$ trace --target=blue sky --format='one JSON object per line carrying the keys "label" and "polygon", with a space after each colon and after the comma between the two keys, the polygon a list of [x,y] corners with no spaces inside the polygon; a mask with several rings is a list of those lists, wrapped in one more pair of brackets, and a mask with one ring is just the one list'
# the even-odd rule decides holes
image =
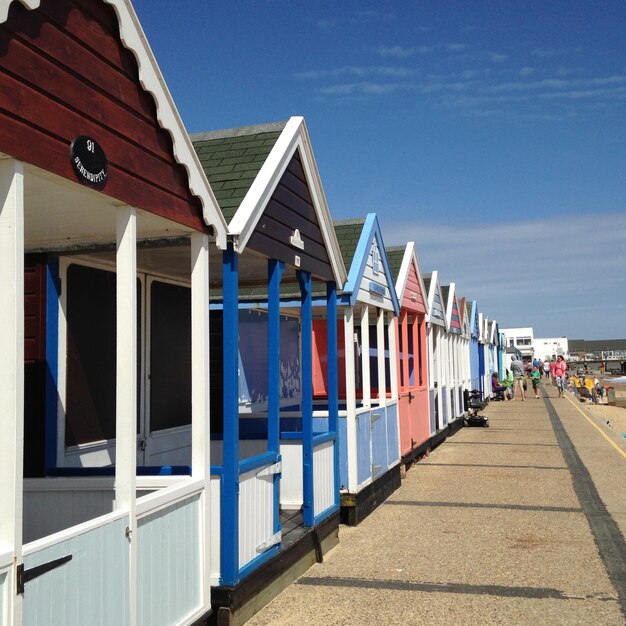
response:
{"label": "blue sky", "polygon": [[305,116],[333,219],[354,217],[377,211],[387,246],[415,240],[424,272],[438,268],[443,283],[455,282],[461,295],[477,300],[480,310],[503,326],[533,326],[536,335],[594,339],[626,336],[626,2],[609,0],[454,2],[284,1],[135,0],[134,6],[189,132],[284,120],[293,115]]}

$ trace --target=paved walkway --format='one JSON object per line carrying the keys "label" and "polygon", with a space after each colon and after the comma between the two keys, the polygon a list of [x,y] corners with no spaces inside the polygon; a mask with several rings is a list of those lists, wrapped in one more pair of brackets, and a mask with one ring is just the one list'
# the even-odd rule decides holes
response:
{"label": "paved walkway", "polygon": [[626,625],[626,453],[617,445],[613,445],[569,399],[556,398],[555,388],[542,387],[548,399],[492,403],[484,413],[490,416],[491,428],[464,428],[411,470],[398,491],[356,528],[341,527],[339,546],[253,618],[248,625],[404,624],[588,624]]}

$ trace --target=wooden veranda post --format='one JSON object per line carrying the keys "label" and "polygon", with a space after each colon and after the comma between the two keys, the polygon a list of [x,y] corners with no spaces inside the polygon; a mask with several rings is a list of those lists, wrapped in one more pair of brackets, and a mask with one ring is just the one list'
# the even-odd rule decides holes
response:
{"label": "wooden veranda post", "polygon": [[[8,588],[15,590],[16,583],[15,579],[16,569],[22,560],[23,469],[24,427],[24,176],[22,163],[15,160],[0,160],[0,286],[0,344],[2,351],[0,367],[0,491],[3,500],[0,509],[0,554],[13,553],[13,575]],[[22,596],[14,593],[8,593],[8,623],[20,625],[22,621]]]}
{"label": "wooden veranda post", "polygon": [[136,507],[137,427],[137,285],[136,238],[137,232],[136,209],[127,206],[117,209],[117,253],[116,257],[117,269],[116,306],[117,312],[116,335],[116,454],[115,477],[115,509],[128,511],[129,525],[127,531],[129,550],[129,625],[134,626],[137,622],[137,532]]}

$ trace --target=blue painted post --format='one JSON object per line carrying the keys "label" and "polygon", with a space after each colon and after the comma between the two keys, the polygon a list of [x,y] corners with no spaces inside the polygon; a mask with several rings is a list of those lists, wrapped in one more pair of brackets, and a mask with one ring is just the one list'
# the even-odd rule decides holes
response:
{"label": "blue painted post", "polygon": [[[280,437],[280,285],[284,269],[284,263],[273,259],[268,261],[268,451],[279,455]],[[279,487],[280,475],[274,475],[274,532],[281,530],[280,515],[280,494]]]}
{"label": "blue painted post", "polygon": [[314,491],[313,468],[313,424],[312,420],[313,404],[313,397],[312,344],[312,275],[308,272],[298,270],[297,275],[301,292],[301,314],[302,392],[303,482],[303,520],[305,526],[314,526]]}
{"label": "blue painted post", "polygon": [[47,261],[46,294],[46,361],[45,384],[45,439],[44,466],[46,472],[57,466],[57,435],[58,373],[58,326],[59,304],[59,261],[57,257],[52,257]]}
{"label": "blue painted post", "polygon": [[238,519],[239,501],[239,422],[238,399],[238,256],[230,242],[223,256],[223,402],[223,468],[221,510],[221,584],[231,586],[239,581],[239,526]]}
{"label": "blue painted post", "polygon": [[338,429],[338,355],[337,324],[337,307],[336,286],[334,282],[327,282],[327,345],[328,359],[327,384],[329,419],[329,431],[335,434],[333,453],[334,453],[334,483],[335,505],[339,507],[340,491]]}

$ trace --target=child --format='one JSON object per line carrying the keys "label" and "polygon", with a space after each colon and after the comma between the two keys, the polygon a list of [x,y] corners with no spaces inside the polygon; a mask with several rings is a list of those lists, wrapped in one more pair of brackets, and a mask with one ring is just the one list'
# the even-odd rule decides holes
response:
{"label": "child", "polygon": [[531,371],[530,376],[533,388],[535,394],[535,398],[539,399],[540,397],[538,393],[538,390],[540,382],[541,373],[538,367],[534,366]]}

